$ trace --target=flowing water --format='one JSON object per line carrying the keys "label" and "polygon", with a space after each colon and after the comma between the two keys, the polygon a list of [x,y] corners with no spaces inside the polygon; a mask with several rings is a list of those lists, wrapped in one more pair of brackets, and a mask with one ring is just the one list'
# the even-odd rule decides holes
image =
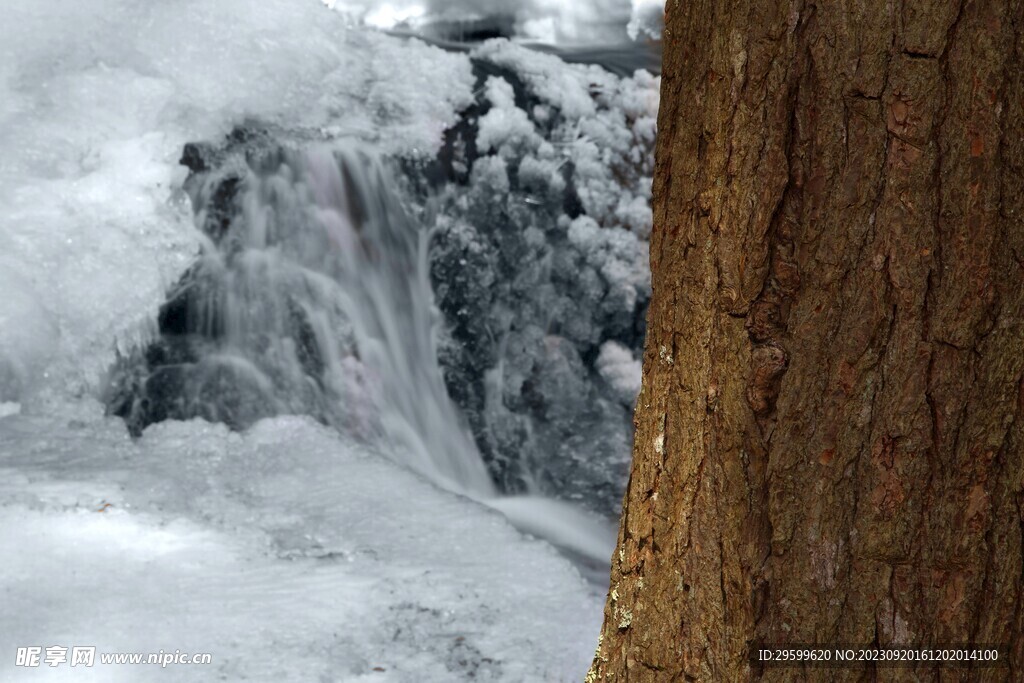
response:
{"label": "flowing water", "polygon": [[167,418],[202,417],[241,428],[273,414],[310,414],[325,423],[376,445],[395,461],[448,490],[474,499],[501,511],[517,528],[553,542],[594,578],[603,576],[613,543],[610,525],[563,502],[534,496],[501,498],[466,424],[448,396],[437,358],[436,331],[440,321],[429,282],[428,233],[405,212],[388,169],[372,152],[351,143],[334,148],[312,147],[296,151],[276,147],[251,159],[228,181],[214,173],[191,191],[206,242],[201,258],[171,295],[160,316],[164,343],[148,352],[146,374],[123,391],[114,411],[141,426]]}

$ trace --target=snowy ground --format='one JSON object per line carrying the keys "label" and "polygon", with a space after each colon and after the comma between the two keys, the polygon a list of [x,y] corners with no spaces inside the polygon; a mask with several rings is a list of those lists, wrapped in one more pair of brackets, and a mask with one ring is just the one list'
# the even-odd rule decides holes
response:
{"label": "snowy ground", "polygon": [[[305,418],[280,418],[262,422],[243,436],[201,421],[155,425],[136,443],[128,439],[119,420],[84,421],[14,416],[0,419],[0,585],[5,617],[0,626],[0,680],[147,681],[463,681],[578,681],[592,656],[594,627],[599,623],[601,598],[549,544],[524,538],[498,514],[439,490]],[[118,665],[14,668],[16,646],[96,646],[98,652],[210,652],[213,664],[205,666]]]}

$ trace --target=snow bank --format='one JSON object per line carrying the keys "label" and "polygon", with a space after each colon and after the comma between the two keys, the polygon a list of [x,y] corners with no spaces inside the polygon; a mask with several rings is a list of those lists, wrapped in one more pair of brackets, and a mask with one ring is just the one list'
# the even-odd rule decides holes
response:
{"label": "snow bank", "polygon": [[[305,418],[278,418],[262,422],[244,436],[204,422],[167,422],[150,428],[138,443],[127,439],[120,421],[70,422],[15,416],[0,419],[0,580],[6,617],[0,628],[0,642],[9,656],[0,660],[0,679],[99,681],[195,680],[448,682],[461,679],[546,683],[581,680],[592,653],[603,601],[549,545],[521,537],[499,514],[441,491]],[[14,668],[14,648],[33,645],[96,645],[99,651],[211,653],[211,666],[122,666]]]}
{"label": "snow bank", "polygon": [[115,339],[125,348],[150,334],[152,316],[163,295],[198,250],[188,201],[176,190],[185,174],[176,162],[186,141],[220,136],[248,116],[322,138],[354,136],[373,141],[385,152],[432,154],[458,110],[472,100],[473,77],[466,57],[369,32],[346,32],[343,19],[317,3],[289,0],[152,3],[135,0],[87,0],[71,3],[39,0],[6,6],[0,32],[0,230],[4,299],[0,306],[0,339],[0,375],[5,388],[0,400],[38,396],[42,390],[62,397],[89,391],[112,358]]}

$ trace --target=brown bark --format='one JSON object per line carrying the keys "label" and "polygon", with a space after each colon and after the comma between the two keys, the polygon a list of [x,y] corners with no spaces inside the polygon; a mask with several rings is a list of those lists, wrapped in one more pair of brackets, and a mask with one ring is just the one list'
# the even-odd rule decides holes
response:
{"label": "brown bark", "polygon": [[[1021,0],[839,0],[822,4],[797,0],[668,0],[651,255],[654,282],[634,453],[601,640],[588,681],[1024,680],[1023,530],[1024,526],[1024,16]],[[1009,645],[1010,667],[967,670],[947,668],[760,668],[747,658],[755,643],[992,644]]]}

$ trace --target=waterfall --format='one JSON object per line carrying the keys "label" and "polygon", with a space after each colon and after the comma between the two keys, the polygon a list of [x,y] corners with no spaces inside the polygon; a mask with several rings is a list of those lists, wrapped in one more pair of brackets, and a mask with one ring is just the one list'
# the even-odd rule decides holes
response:
{"label": "waterfall", "polygon": [[[493,483],[466,427],[448,396],[437,360],[435,329],[438,318],[430,288],[426,231],[409,220],[389,185],[389,177],[378,158],[352,147],[335,151],[316,148],[286,156],[277,168],[256,178],[243,199],[244,221],[248,227],[246,248],[265,255],[255,260],[255,270],[243,264],[240,279],[246,283],[226,309],[235,309],[257,331],[263,322],[250,312],[259,311],[267,300],[276,311],[289,304],[298,305],[314,326],[317,352],[323,366],[322,383],[335,403],[326,412],[333,419],[350,420],[355,414],[373,422],[382,441],[390,445],[391,457],[444,487],[478,498],[494,495]],[[286,326],[272,331],[278,338],[296,337]],[[280,324],[288,318],[278,315],[270,318]],[[243,323],[240,337],[250,332]]]}
{"label": "waterfall", "polygon": [[522,530],[551,541],[593,577],[605,577],[613,538],[608,524],[566,503],[538,497],[501,498],[465,421],[449,397],[438,362],[436,331],[441,318],[435,307],[429,277],[428,232],[406,213],[389,171],[374,153],[353,144],[343,146],[249,151],[245,162],[219,160],[226,171],[196,174],[194,182],[187,183],[206,242],[201,257],[172,292],[160,315],[161,341],[146,351],[144,360],[125,361],[110,406],[138,432],[147,424],[165,419],[203,418],[243,428],[270,414],[305,414],[381,449],[388,457],[442,487],[495,508]]}
{"label": "waterfall", "polygon": [[480,499],[495,495],[494,486],[470,433],[447,394],[437,359],[435,330],[438,319],[429,282],[426,231],[408,217],[390,185],[393,181],[377,156],[353,144],[336,148],[312,147],[297,151],[276,147],[229,166],[229,175],[199,174],[200,184],[189,188],[206,243],[200,259],[171,293],[160,315],[161,343],[145,352],[145,362],[124,362],[111,411],[125,417],[136,431],[157,420],[200,417],[242,428],[269,414],[309,414],[347,434],[375,443],[396,461],[445,488]]}

